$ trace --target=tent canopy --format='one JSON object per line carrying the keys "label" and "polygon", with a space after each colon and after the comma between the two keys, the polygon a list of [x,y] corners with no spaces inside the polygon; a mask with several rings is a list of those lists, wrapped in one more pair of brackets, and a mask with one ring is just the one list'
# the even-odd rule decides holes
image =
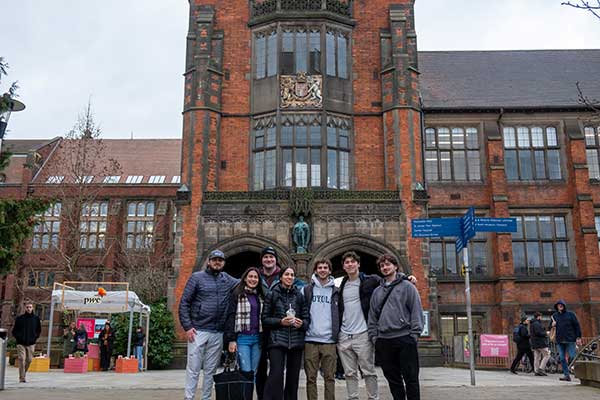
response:
{"label": "tent canopy", "polygon": [[83,291],[64,288],[66,289],[56,289],[52,291],[52,302],[55,306],[56,310],[76,310],[86,312],[111,313],[136,312],[146,314],[150,314],[150,307],[141,301],[135,292],[131,291],[106,291],[105,296],[99,296],[97,291]]}

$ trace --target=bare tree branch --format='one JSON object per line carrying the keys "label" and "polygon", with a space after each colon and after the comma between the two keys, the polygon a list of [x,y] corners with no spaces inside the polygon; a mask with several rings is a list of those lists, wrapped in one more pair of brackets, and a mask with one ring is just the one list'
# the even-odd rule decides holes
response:
{"label": "bare tree branch", "polygon": [[600,0],[596,0],[596,2],[585,0],[580,0],[576,2],[566,1],[568,2],[562,2],[561,5],[567,6],[588,11],[593,14],[596,18],[600,19]]}

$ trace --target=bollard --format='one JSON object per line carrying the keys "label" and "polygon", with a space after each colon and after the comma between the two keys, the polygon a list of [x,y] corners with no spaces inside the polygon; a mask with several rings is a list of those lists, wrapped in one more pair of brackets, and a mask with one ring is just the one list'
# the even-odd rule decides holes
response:
{"label": "bollard", "polygon": [[8,331],[5,329],[0,328],[0,390],[4,390],[5,384],[6,360],[7,353]]}

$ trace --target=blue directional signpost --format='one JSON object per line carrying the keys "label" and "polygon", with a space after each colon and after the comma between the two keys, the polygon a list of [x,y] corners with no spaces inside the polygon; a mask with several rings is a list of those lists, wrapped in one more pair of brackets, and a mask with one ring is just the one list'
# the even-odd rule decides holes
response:
{"label": "blue directional signpost", "polygon": [[460,218],[444,218],[416,219],[411,221],[412,233],[412,238],[451,237],[456,237],[455,247],[457,255],[462,251],[463,255],[465,284],[465,292],[467,313],[471,379],[471,385],[475,386],[475,370],[471,306],[470,283],[470,275],[468,245],[471,239],[475,236],[477,232],[517,232],[516,218],[483,218],[475,217],[475,212],[473,206]]}

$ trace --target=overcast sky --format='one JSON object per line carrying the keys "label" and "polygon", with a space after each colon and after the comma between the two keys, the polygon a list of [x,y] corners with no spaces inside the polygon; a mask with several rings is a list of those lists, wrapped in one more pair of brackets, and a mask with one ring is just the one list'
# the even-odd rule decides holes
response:
{"label": "overcast sky", "polygon": [[[7,138],[48,138],[64,135],[72,126],[89,99],[105,138],[128,138],[132,133],[135,138],[175,138],[181,136],[184,62],[188,7],[188,0],[2,0],[0,5],[2,30],[0,37],[0,54],[10,65],[9,76],[2,81],[0,89],[5,92],[10,81],[18,80],[20,99],[28,108],[11,116]],[[600,48],[600,21],[588,13],[562,6],[559,0],[419,0],[415,3],[419,50],[468,50]]]}

